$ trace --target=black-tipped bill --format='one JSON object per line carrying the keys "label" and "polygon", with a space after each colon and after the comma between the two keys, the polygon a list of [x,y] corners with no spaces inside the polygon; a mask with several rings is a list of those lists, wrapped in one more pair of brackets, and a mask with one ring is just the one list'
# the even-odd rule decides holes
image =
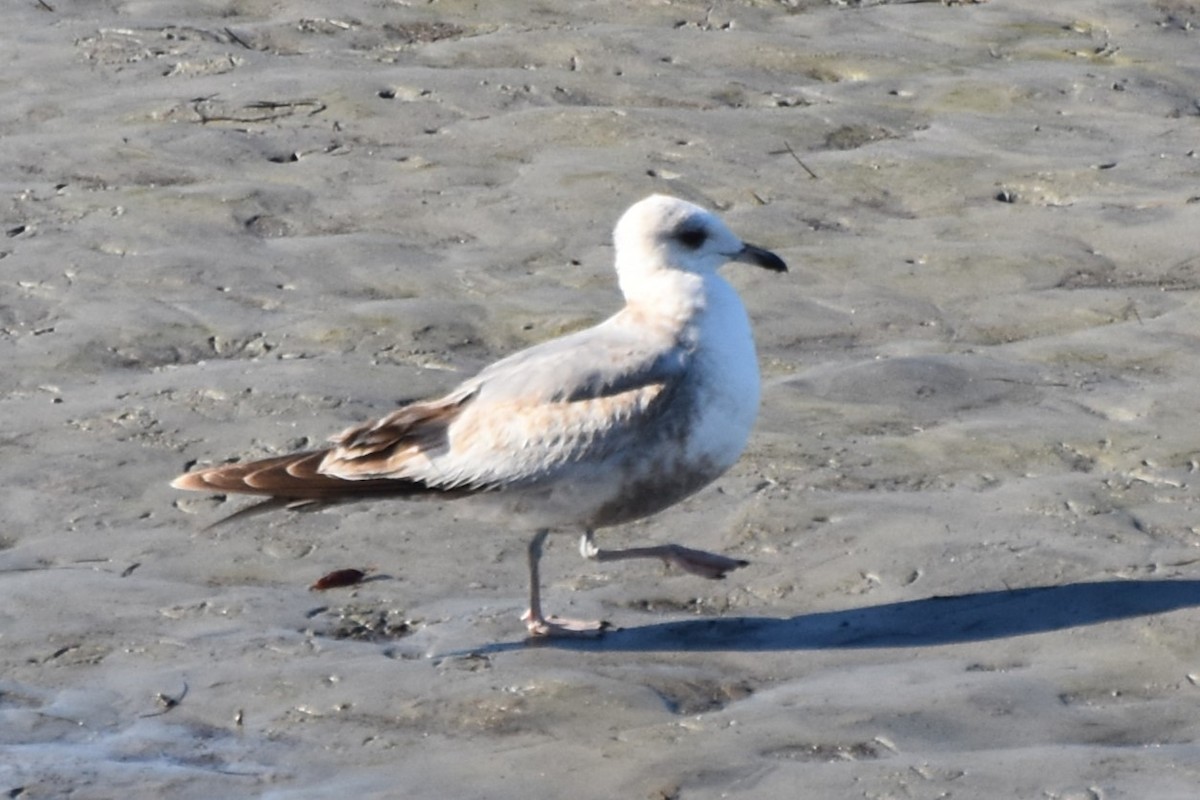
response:
{"label": "black-tipped bill", "polygon": [[736,255],[732,256],[731,260],[755,265],[776,272],[787,272],[788,268],[786,264],[779,256],[768,250],[747,243]]}

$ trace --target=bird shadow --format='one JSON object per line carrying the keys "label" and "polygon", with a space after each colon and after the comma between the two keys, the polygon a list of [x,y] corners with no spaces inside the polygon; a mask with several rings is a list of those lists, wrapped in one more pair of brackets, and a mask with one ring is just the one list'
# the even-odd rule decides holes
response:
{"label": "bird shadow", "polygon": [[845,610],[803,614],[788,618],[742,616],[662,622],[610,631],[595,639],[553,639],[492,645],[504,651],[532,643],[545,647],[596,652],[711,651],[756,652],[923,647],[991,640],[1055,631],[1200,606],[1200,580],[1114,580],[931,597]]}

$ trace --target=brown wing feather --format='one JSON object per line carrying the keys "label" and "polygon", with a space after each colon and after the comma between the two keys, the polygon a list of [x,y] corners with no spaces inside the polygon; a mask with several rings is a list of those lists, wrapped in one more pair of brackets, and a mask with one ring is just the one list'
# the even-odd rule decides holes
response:
{"label": "brown wing feather", "polygon": [[474,390],[453,394],[440,400],[414,403],[403,407],[376,421],[349,428],[331,439],[335,446],[326,452],[320,464],[320,472],[353,479],[357,476],[379,475],[395,471],[404,460],[414,454],[447,447],[447,429],[475,394]]}
{"label": "brown wing feather", "polygon": [[179,489],[223,493],[253,494],[288,500],[312,500],[333,501],[370,495],[383,496],[401,496],[437,492],[418,482],[392,479],[350,480],[320,474],[317,469],[328,451],[311,451],[251,462],[230,464],[199,470],[179,476],[170,485]]}
{"label": "brown wing feather", "polygon": [[[333,501],[370,496],[406,496],[447,492],[414,480],[391,478],[354,478],[378,471],[380,463],[402,457],[405,452],[415,452],[437,446],[445,441],[446,429],[474,392],[461,392],[437,401],[409,404],[377,421],[348,429],[332,439],[335,447],[242,463],[236,463],[198,470],[178,477],[170,484],[176,489],[261,495],[284,500],[308,500]],[[324,467],[330,462],[338,464],[337,474],[330,474]]]}

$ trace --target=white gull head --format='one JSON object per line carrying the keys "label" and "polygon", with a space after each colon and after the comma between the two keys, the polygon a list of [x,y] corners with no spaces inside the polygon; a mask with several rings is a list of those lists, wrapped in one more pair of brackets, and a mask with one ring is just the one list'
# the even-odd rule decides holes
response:
{"label": "white gull head", "polygon": [[786,264],[771,252],[745,243],[730,230],[720,218],[700,206],[672,197],[656,194],[648,197],[630,207],[621,217],[614,230],[615,260],[621,289],[627,297],[636,296],[641,282],[665,271],[703,276],[714,272],[727,261],[742,261],[780,272],[786,271]]}

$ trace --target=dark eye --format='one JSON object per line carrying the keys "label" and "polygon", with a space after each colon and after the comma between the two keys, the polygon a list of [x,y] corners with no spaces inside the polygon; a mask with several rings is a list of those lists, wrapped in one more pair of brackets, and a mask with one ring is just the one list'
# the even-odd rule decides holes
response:
{"label": "dark eye", "polygon": [[707,235],[703,229],[697,228],[689,228],[678,231],[676,238],[686,247],[694,250],[699,248],[706,241]]}

